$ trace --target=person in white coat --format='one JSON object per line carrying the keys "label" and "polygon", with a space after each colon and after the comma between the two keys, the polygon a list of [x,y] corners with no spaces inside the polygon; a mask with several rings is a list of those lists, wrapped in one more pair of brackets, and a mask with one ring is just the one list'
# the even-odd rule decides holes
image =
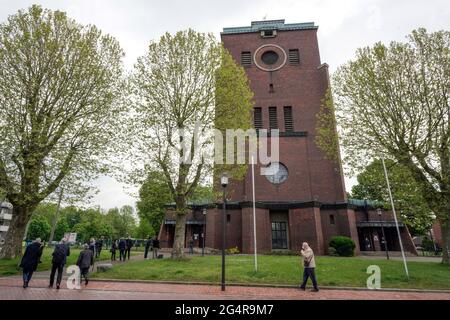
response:
{"label": "person in white coat", "polygon": [[311,278],[313,285],[314,289],[311,290],[314,292],[318,292],[319,290],[315,274],[315,268],[316,266],[315,261],[314,254],[313,250],[309,247],[308,243],[304,242],[302,246],[301,254],[303,263],[304,270],[303,275],[303,282],[300,287],[301,290],[305,290],[307,281],[308,281],[308,278]]}

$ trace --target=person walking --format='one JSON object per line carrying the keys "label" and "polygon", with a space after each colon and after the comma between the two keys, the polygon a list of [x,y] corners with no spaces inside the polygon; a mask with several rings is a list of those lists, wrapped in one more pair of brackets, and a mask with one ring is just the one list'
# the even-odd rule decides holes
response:
{"label": "person walking", "polygon": [[95,244],[96,251],[95,253],[95,257],[98,258],[99,258],[102,250],[104,239],[103,235]]}
{"label": "person walking", "polygon": [[303,276],[303,282],[300,287],[301,290],[305,290],[308,278],[311,278],[313,284],[313,288],[315,288],[310,291],[317,292],[319,291],[315,274],[315,268],[316,266],[315,261],[314,254],[313,250],[309,247],[308,243],[304,242],[302,245],[301,256],[302,254],[303,265],[304,269]]}
{"label": "person walking", "polygon": [[37,238],[34,242],[28,245],[22,258],[19,266],[23,269],[23,288],[27,288],[28,286],[34,271],[36,271],[37,267],[41,257],[43,250],[43,246],[41,243],[41,239]]}
{"label": "person walking", "polygon": [[193,251],[194,245],[194,241],[192,237],[191,236],[188,243],[189,247],[189,254],[191,254],[191,255],[195,252]]}
{"label": "person walking", "polygon": [[153,244],[153,242],[150,236],[148,236],[148,238],[145,244],[145,248],[144,259],[149,259],[147,258],[149,249],[152,248]]}
{"label": "person walking", "polygon": [[91,238],[89,244],[89,251],[90,249],[93,253],[93,254],[95,258],[96,248],[96,243],[95,238]]}
{"label": "person walking", "polygon": [[157,237],[155,235],[155,238],[153,240],[153,258],[156,259],[158,258],[158,249],[160,249],[160,243]]}
{"label": "person walking", "polygon": [[60,290],[60,284],[62,279],[63,269],[66,263],[66,259],[70,254],[70,246],[66,243],[66,239],[63,238],[60,243],[56,245],[52,254],[52,265],[50,277],[50,282],[49,287],[52,288],[54,283],[55,274],[57,273],[56,288]]}
{"label": "person walking", "polygon": [[113,240],[113,242],[112,242],[110,251],[111,253],[111,261],[116,261],[116,256],[117,244],[118,246],[117,240]]}
{"label": "person walking", "polygon": [[85,284],[87,287],[89,280],[88,278],[89,274],[89,268],[93,265],[94,261],[94,257],[93,253],[89,248],[89,246],[90,245],[86,244],[83,246],[84,250],[80,252],[76,265],[80,268],[80,281],[82,281],[83,276],[85,280]]}
{"label": "person walking", "polygon": [[128,256],[128,260],[130,260],[130,256],[132,245],[133,247],[133,242],[129,235],[128,234],[126,241],[126,248],[125,257]]}
{"label": "person walking", "polygon": [[120,261],[125,261],[125,257],[126,243],[124,239],[122,238],[121,238],[118,245],[120,257]]}

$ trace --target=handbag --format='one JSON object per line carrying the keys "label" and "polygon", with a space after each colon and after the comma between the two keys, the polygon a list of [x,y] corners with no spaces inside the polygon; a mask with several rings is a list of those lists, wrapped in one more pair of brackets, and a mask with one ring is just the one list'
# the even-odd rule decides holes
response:
{"label": "handbag", "polygon": [[304,267],[310,267],[310,264],[314,256],[314,254],[308,259],[310,260],[304,260]]}

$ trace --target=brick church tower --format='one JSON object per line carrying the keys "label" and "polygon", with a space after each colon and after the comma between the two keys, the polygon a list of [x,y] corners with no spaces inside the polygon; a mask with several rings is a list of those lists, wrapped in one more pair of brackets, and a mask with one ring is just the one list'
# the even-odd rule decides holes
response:
{"label": "brick church tower", "polygon": [[[302,242],[307,241],[317,254],[327,254],[329,241],[333,236],[340,235],[352,238],[356,245],[355,254],[361,251],[382,251],[387,247],[392,252],[400,249],[392,212],[379,210],[379,203],[368,200],[347,199],[341,165],[325,158],[325,154],[315,145],[316,117],[329,85],[328,66],[320,61],[317,37],[317,27],[312,23],[299,23],[287,24],[282,20],[252,22],[251,26],[224,28],[221,37],[224,46],[230,51],[236,62],[244,67],[254,94],[254,126],[258,129],[280,129],[278,171],[270,176],[260,174],[260,164],[255,166],[255,193],[257,244],[259,253],[275,251],[300,251]],[[237,247],[242,253],[253,253],[253,207],[251,169],[242,181],[232,181],[228,187],[231,192],[227,200],[226,231],[226,248]],[[185,241],[193,239],[195,248],[218,249],[222,248],[222,203],[191,203],[186,225]],[[175,228],[175,217],[170,205],[159,233],[162,248],[172,248]],[[404,223],[400,222],[401,239],[411,253],[416,251],[407,227]],[[387,241],[382,241],[384,234],[380,226],[384,226]]]}
{"label": "brick church tower", "polygon": [[[326,251],[330,237],[337,234],[349,236],[358,243],[354,212],[346,208],[346,196],[341,166],[325,158],[323,153],[314,142],[315,137],[316,117],[329,84],[328,66],[321,63],[317,38],[317,27],[312,23],[285,24],[284,20],[254,21],[251,26],[224,28],[221,37],[223,44],[230,52],[236,61],[245,68],[254,96],[254,126],[258,129],[279,129],[280,157],[278,172],[271,176],[260,175],[259,166],[255,168],[255,176],[257,211],[257,229],[259,249],[264,251],[289,249],[298,250],[304,240],[310,242],[318,253]],[[230,201],[240,203],[242,232],[242,252],[252,252],[252,206],[248,202],[252,200],[251,173],[249,169],[247,175],[243,182],[233,183],[234,191]]]}

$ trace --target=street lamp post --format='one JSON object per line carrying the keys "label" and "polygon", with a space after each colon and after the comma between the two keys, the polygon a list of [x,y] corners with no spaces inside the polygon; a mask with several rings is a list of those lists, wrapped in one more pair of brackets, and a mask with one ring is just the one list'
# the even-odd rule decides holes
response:
{"label": "street lamp post", "polygon": [[206,207],[204,208],[203,209],[203,215],[204,219],[203,230],[203,234],[202,241],[203,239],[202,252],[202,258],[204,255],[205,243],[206,227],[206,215],[207,211]]}
{"label": "street lamp post", "polygon": [[[430,229],[429,234],[430,232],[430,238],[433,243],[433,246],[435,255],[437,255],[437,251],[436,244],[435,242],[432,234],[433,226]],[[434,224],[434,222],[435,218],[436,220],[436,216],[433,212],[430,217],[432,218]]]}
{"label": "street lamp post", "polygon": [[225,247],[226,235],[225,237],[226,227],[226,188],[228,184],[228,177],[226,173],[223,173],[221,179],[221,185],[223,189],[223,207],[222,228],[222,269],[221,290],[225,292]]}
{"label": "street lamp post", "polygon": [[383,239],[382,238],[382,243],[384,243],[384,245],[386,253],[387,260],[389,260],[389,255],[388,251],[387,242],[385,235],[384,229],[382,221],[382,209],[380,208],[378,208],[377,211],[379,218],[380,223],[382,231],[382,235]]}

